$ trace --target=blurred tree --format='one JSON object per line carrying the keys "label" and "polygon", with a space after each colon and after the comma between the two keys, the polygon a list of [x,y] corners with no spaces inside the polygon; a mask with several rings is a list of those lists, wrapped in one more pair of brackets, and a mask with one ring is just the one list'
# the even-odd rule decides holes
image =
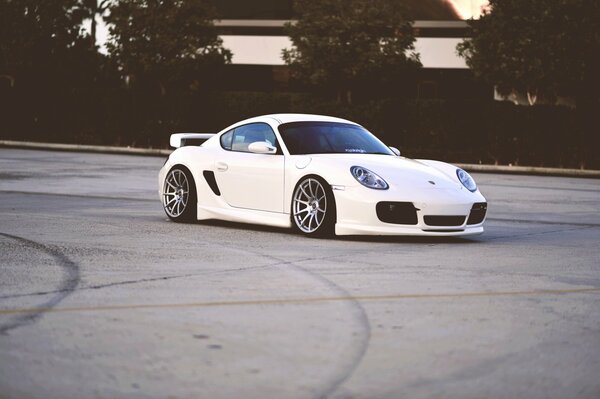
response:
{"label": "blurred tree", "polygon": [[226,19],[290,19],[292,16],[292,0],[209,0],[217,10],[219,18]]}
{"label": "blurred tree", "polygon": [[76,0],[55,0],[51,1],[27,0],[5,0],[0,2],[0,71],[5,74],[14,76],[16,82],[20,76],[35,80],[40,84],[50,85],[63,83],[67,78],[74,80],[80,74],[77,70],[83,59],[90,55],[82,48],[83,40],[80,23],[73,13]]}
{"label": "blurred tree", "polygon": [[473,37],[462,42],[458,47],[459,54],[464,57],[476,76],[495,86],[500,94],[507,95],[513,92],[518,92],[527,94],[531,104],[539,98],[553,100],[558,95],[580,95],[589,90],[591,83],[598,96],[598,76],[600,69],[600,2],[585,0],[490,0],[489,8],[480,19],[470,21],[473,33]]}
{"label": "blurred tree", "polygon": [[64,138],[66,126],[75,116],[74,110],[73,93],[80,89],[103,85],[97,78],[109,75],[109,68],[104,68],[104,60],[95,50],[90,48],[88,38],[81,26],[81,20],[75,11],[77,0],[0,0],[0,79],[0,113],[2,117],[0,136],[6,134],[13,138],[27,137],[43,141],[52,141]]}
{"label": "blurred tree", "polygon": [[215,13],[213,8],[207,0],[120,0],[110,7],[110,14],[107,19],[111,24],[109,41],[107,45],[111,56],[115,57],[125,75],[132,80],[151,80],[158,84],[163,95],[168,85],[183,83],[189,85],[200,80],[200,75],[205,74],[204,82],[212,80],[210,74],[211,68],[231,62],[231,52],[222,47],[222,41],[212,27]]}
{"label": "blurred tree", "polygon": [[420,66],[419,56],[414,52],[414,38],[410,21],[402,2],[391,0],[300,0],[295,3],[295,11],[298,17],[297,23],[288,23],[285,28],[293,43],[294,48],[284,50],[283,57],[296,77],[311,84],[330,87],[336,91],[339,101],[352,102],[352,92],[357,86],[368,84],[376,79],[397,74]]}
{"label": "blurred tree", "polygon": [[582,148],[587,148],[588,153],[581,156],[583,168],[590,157],[598,157],[597,150],[600,146],[597,128],[599,120],[598,103],[600,96],[600,2],[585,0],[490,0],[489,9],[479,20],[470,21],[474,36],[458,45],[458,51],[466,60],[476,76],[496,86],[499,93],[505,95],[515,92],[526,93],[531,105],[539,99],[552,101],[558,96],[571,96],[575,98],[579,117],[579,140]]}
{"label": "blurred tree", "polygon": [[90,46],[92,49],[96,49],[97,37],[97,26],[98,18],[103,18],[110,5],[111,0],[78,0],[75,8],[74,13],[82,22],[85,20],[90,19],[90,34],[89,38],[90,42]]}

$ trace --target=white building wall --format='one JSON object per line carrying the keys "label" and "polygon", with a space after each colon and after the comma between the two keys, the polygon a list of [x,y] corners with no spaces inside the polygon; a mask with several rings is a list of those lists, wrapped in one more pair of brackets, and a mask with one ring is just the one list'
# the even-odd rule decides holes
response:
{"label": "white building wall", "polygon": [[415,49],[420,55],[420,59],[424,68],[437,68],[460,69],[469,69],[464,59],[458,56],[456,49],[456,46],[464,39],[458,38],[416,38],[415,45]]}
{"label": "white building wall", "polygon": [[[283,49],[292,47],[291,40],[286,36],[264,36],[232,35],[222,35],[223,45],[232,51],[233,55],[232,60],[232,64],[261,65],[284,65],[282,54]],[[456,46],[463,40],[459,38],[417,38],[415,42],[415,49],[420,54],[420,58],[424,68],[439,68],[462,69],[468,68],[464,60],[456,54]]]}
{"label": "white building wall", "polygon": [[267,65],[284,65],[282,54],[283,49],[292,47],[291,39],[286,36],[245,36],[224,35],[222,37],[224,47],[232,51],[233,55],[232,60],[232,64]]}

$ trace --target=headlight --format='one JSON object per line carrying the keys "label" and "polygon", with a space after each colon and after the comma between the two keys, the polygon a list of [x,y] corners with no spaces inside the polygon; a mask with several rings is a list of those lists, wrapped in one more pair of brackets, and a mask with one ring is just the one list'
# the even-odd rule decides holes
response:
{"label": "headlight", "polygon": [[458,178],[465,188],[467,188],[469,191],[474,192],[477,190],[477,186],[473,178],[465,171],[461,169],[457,169],[456,172]]}
{"label": "headlight", "polygon": [[357,166],[352,166],[350,169],[351,173],[358,182],[367,187],[373,189],[385,190],[389,188],[388,183],[379,176],[373,172],[363,167]]}

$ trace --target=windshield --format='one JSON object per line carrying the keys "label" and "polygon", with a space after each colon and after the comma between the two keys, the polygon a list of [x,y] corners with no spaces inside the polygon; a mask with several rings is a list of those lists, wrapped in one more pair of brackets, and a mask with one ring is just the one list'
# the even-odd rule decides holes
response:
{"label": "windshield", "polygon": [[373,154],[394,155],[389,148],[373,135],[363,128],[359,126],[351,124],[334,122],[295,122],[279,125],[279,131],[283,140],[291,155],[330,153],[363,154]]}

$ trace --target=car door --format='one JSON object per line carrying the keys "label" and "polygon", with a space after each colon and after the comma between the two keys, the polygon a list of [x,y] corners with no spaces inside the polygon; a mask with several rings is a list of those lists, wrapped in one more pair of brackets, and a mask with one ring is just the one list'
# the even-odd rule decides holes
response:
{"label": "car door", "polygon": [[260,154],[249,152],[248,147],[251,143],[258,141],[267,141],[278,148],[276,137],[271,127],[265,123],[251,123],[233,129],[221,136],[222,157],[215,162],[215,176],[221,192],[225,200],[230,206],[249,209],[274,212],[283,212],[284,178],[284,156],[279,147],[276,154]]}

